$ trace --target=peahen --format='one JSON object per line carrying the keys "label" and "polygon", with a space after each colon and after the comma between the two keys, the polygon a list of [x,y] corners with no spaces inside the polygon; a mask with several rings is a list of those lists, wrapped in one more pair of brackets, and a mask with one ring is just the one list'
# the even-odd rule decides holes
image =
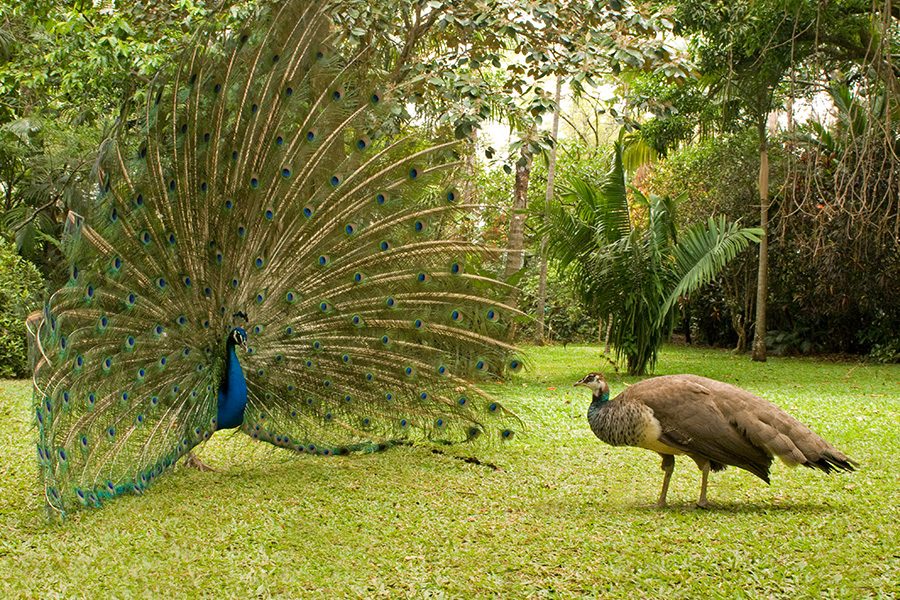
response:
{"label": "peahen", "polygon": [[838,470],[853,471],[856,463],[797,420],[775,405],[733,385],[694,375],[672,375],[649,378],[632,385],[610,401],[610,388],[601,373],[590,373],[573,385],[588,387],[594,397],[588,411],[588,419],[592,430],[599,439],[613,446],[635,446],[655,451],[661,455],[664,478],[657,505],[664,508],[675,455],[688,455],[702,471],[701,490],[697,506],[707,508],[707,481],[709,470],[720,471],[731,465],[748,471],[768,483],[771,463],[776,456],[789,466],[802,465],[829,473]]}
{"label": "peahen", "polygon": [[104,143],[97,163],[98,191],[70,213],[64,242],[71,270],[68,283],[53,294],[40,317],[31,320],[38,458],[48,507],[59,515],[81,505],[95,506],[126,491],[140,492],[180,458],[219,429],[237,428],[251,437],[300,452],[329,455],[382,448],[394,442],[509,439],[519,421],[473,383],[522,366],[505,340],[514,312],[502,302],[510,291],[482,271],[483,246],[453,237],[454,215],[469,209],[452,188],[461,147],[455,140],[426,143],[404,119],[406,90],[401,86],[379,86],[369,47],[355,46],[327,17],[321,5],[296,1],[268,4],[240,29],[201,34],[170,74],[153,83],[140,115],[120,120],[117,132]]}

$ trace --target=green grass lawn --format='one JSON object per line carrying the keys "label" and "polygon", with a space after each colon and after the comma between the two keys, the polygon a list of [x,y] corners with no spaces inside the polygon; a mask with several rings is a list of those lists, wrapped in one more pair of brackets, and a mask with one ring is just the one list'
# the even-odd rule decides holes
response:
{"label": "green grass lawn", "polygon": [[[666,347],[656,374],[691,372],[735,383],[779,404],[862,464],[857,473],[832,475],[774,464],[771,487],[735,468],[710,477],[711,511],[693,509],[701,476],[691,460],[678,459],[666,511],[653,508],[661,481],[658,456],[646,450],[608,447],[594,438],[585,419],[589,392],[570,385],[588,371],[604,368],[595,347],[529,349],[530,370],[491,390],[524,420],[528,429],[504,446],[478,452],[480,460],[498,465],[498,470],[437,454],[424,447],[402,447],[376,454],[331,458],[295,455],[220,432],[201,454],[221,471],[208,474],[178,466],[142,496],[125,496],[100,509],[79,511],[63,524],[48,524],[39,499],[28,381],[0,381],[0,597],[249,596],[316,597],[567,597],[579,595],[634,598],[721,597],[897,597],[900,585],[900,367],[776,358],[763,365],[719,351]],[[610,376],[613,396],[634,378]]]}

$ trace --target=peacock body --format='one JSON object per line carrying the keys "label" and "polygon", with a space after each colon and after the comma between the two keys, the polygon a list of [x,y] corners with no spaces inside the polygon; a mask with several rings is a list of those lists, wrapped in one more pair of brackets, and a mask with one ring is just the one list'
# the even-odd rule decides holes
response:
{"label": "peacock body", "polygon": [[145,487],[218,429],[233,428],[280,447],[323,455],[370,449],[393,440],[459,441],[510,438],[518,421],[472,382],[522,366],[505,339],[512,311],[501,301],[508,291],[478,268],[485,249],[447,234],[454,213],[473,208],[462,204],[453,187],[460,142],[426,143],[396,115],[403,113],[403,87],[378,87],[379,73],[367,63],[367,48],[351,46],[316,4],[297,0],[269,5],[239,30],[202,33],[170,75],[154,82],[140,115],[124,120],[103,147],[97,164],[99,190],[69,214],[65,242],[70,268],[69,282],[53,294],[39,318],[31,319],[38,457],[48,506],[58,514]]}

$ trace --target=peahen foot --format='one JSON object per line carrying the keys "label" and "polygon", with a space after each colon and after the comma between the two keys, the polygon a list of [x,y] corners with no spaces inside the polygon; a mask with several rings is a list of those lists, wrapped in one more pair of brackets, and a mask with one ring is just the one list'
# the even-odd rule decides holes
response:
{"label": "peahen foot", "polygon": [[202,472],[216,472],[216,469],[207,465],[200,460],[192,451],[185,458],[183,464],[188,467],[194,468]]}

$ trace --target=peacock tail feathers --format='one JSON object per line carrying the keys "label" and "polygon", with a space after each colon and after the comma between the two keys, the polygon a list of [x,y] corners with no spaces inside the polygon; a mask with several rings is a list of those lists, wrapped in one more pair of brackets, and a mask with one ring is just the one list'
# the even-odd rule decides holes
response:
{"label": "peacock tail feathers", "polygon": [[292,1],[267,6],[240,30],[203,32],[170,75],[155,80],[142,111],[123,120],[101,149],[97,165],[98,190],[68,215],[65,242],[71,277],[28,327],[32,331],[38,457],[48,505],[60,514],[78,505],[94,505],[126,491],[139,492],[217,428],[217,397],[226,368],[226,339],[237,324],[249,333],[249,351],[239,354],[248,394],[241,430],[253,437],[299,451],[335,455],[400,440],[464,441],[510,438],[519,421],[473,383],[522,366],[505,340],[514,310],[502,302],[508,291],[477,267],[486,249],[445,235],[456,213],[470,209],[454,190],[462,141],[427,143],[402,119],[404,88],[372,85],[384,77],[366,63],[367,48],[348,46],[317,4]]}

